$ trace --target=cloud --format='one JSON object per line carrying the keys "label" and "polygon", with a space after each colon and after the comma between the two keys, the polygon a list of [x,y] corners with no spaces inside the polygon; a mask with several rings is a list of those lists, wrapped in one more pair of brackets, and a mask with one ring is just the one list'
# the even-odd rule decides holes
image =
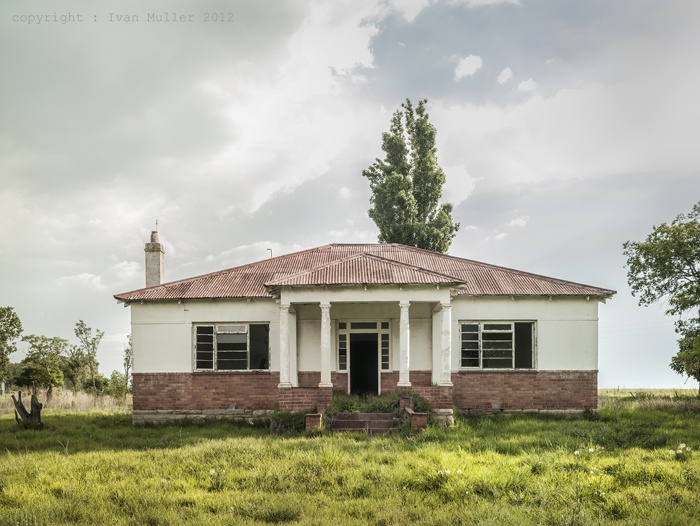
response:
{"label": "cloud", "polygon": [[471,76],[481,68],[483,64],[482,57],[470,54],[459,61],[454,73],[454,80],[458,81],[465,77]]}
{"label": "cloud", "polygon": [[250,244],[242,245],[214,254],[207,255],[204,260],[209,270],[205,270],[201,269],[192,275],[234,267],[255,261],[259,261],[271,257],[275,257],[309,248],[298,244],[286,244],[274,241],[260,241]]}
{"label": "cloud", "polygon": [[493,5],[504,4],[521,5],[521,0],[448,0],[453,4],[461,4],[470,7],[492,6]]}
{"label": "cloud", "polygon": [[92,290],[98,292],[104,291],[106,288],[102,281],[101,277],[90,273],[79,273],[81,274],[60,277],[57,281],[57,284],[61,286],[70,286],[68,287],[76,286]]}
{"label": "cloud", "polygon": [[507,67],[506,66],[499,74],[497,78],[497,81],[499,84],[503,84],[509,80],[513,75],[511,68]]}
{"label": "cloud", "polygon": [[392,10],[399,13],[408,23],[412,23],[418,15],[427,7],[435,2],[435,0],[389,0],[387,2]]}
{"label": "cloud", "polygon": [[451,202],[455,207],[467,199],[474,189],[475,183],[475,179],[470,176],[463,164],[456,166],[443,166],[442,168],[446,175],[446,181],[443,189],[444,191],[445,200]]}
{"label": "cloud", "polygon": [[535,81],[531,78],[527,79],[529,80],[519,82],[518,85],[518,90],[525,92],[530,92],[534,91],[537,85]]}
{"label": "cloud", "polygon": [[522,227],[526,226],[529,221],[529,216],[524,216],[517,218],[513,219],[507,223],[508,226],[521,227]]}
{"label": "cloud", "polygon": [[[494,234],[479,240],[480,244],[485,245],[493,244],[494,242],[498,242],[509,236],[509,234],[505,232],[501,232],[497,230],[494,230]],[[479,231],[479,228],[471,228],[466,230],[472,231],[469,233],[475,233]]]}

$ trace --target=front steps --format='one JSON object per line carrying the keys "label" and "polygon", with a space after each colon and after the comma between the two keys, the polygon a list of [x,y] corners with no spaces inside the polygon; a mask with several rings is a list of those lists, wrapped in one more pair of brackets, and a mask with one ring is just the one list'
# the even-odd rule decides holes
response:
{"label": "front steps", "polygon": [[388,434],[397,430],[399,425],[399,420],[394,413],[341,413],[333,416],[331,423],[331,430],[336,431],[363,432],[371,435]]}

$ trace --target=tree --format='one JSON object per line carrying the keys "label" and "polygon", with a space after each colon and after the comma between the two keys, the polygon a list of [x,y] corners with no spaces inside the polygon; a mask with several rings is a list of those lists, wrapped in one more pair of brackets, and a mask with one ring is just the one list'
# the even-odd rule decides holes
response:
{"label": "tree", "polygon": [[125,398],[128,393],[128,378],[123,374],[118,371],[114,370],[111,375],[108,386],[107,393],[116,398]]}
{"label": "tree", "polygon": [[28,343],[29,347],[26,357],[22,362],[24,366],[22,371],[15,381],[20,386],[26,386],[37,384],[47,388],[46,396],[47,402],[51,399],[54,387],[63,387],[63,374],[60,368],[61,362],[69,346],[69,342],[63,338],[34,335],[26,335],[22,340]]}
{"label": "tree", "polygon": [[17,350],[15,341],[20,338],[22,331],[22,325],[20,320],[13,308],[9,307],[0,307],[0,383],[8,379],[9,355]]}
{"label": "tree", "polygon": [[88,327],[83,320],[79,320],[75,327],[74,332],[80,343],[79,346],[84,354],[86,364],[90,373],[91,381],[93,390],[97,389],[95,377],[98,371],[97,351],[101,341],[104,336],[104,332],[97,329],[93,337],[92,328]]}
{"label": "tree", "polygon": [[90,374],[87,357],[82,347],[75,345],[71,345],[67,350],[65,356],[60,365],[62,371],[68,388],[78,391],[82,390],[85,386],[87,378]]}
{"label": "tree", "polygon": [[132,339],[131,335],[128,335],[126,344],[123,353],[123,357],[124,375],[126,382],[127,390],[131,379],[131,374],[133,367],[133,352]]}
{"label": "tree", "polygon": [[623,245],[623,252],[627,259],[627,278],[633,294],[639,297],[639,305],[648,305],[663,300],[667,302],[667,314],[677,316],[676,331],[680,336],[678,353],[672,360],[671,366],[674,371],[700,381],[700,203],[699,201],[688,215],[681,214],[670,224],[663,223],[654,228],[644,242],[627,241]]}
{"label": "tree", "polygon": [[426,108],[427,100],[420,100],[416,109],[408,98],[392,116],[389,132],[382,133],[382,149],[386,155],[383,161],[378,159],[361,174],[369,179],[372,194],[369,214],[379,229],[379,243],[398,243],[446,253],[459,228],[452,218],[453,207],[451,203],[440,204],[445,176],[437,161],[436,129],[430,122]]}

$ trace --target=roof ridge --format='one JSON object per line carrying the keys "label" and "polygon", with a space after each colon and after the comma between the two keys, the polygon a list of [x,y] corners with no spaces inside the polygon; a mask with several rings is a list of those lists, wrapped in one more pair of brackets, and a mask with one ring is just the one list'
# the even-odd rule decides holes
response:
{"label": "roof ridge", "polygon": [[335,260],[329,261],[311,268],[265,283],[264,286],[275,286],[277,283],[289,280],[328,268],[339,265],[352,260],[363,258],[368,258],[376,260],[396,266],[409,269],[431,275],[449,279],[455,282],[464,283],[464,280],[457,277],[428,269],[418,266],[387,258],[366,252],[358,252]]}

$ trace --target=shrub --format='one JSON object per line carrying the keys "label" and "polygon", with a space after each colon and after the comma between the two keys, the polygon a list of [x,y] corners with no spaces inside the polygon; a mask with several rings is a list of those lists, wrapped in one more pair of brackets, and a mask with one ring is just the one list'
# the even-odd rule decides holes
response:
{"label": "shrub", "polygon": [[431,413],[432,409],[424,398],[417,394],[409,391],[402,392],[392,392],[379,395],[368,395],[364,396],[352,395],[336,392],[333,393],[331,406],[328,412],[332,414],[347,412],[374,413],[386,413],[398,411],[400,398],[407,397],[411,398],[414,403],[414,411],[421,412]]}
{"label": "shrub", "polygon": [[315,407],[295,412],[287,412],[277,411],[273,413],[270,418],[270,430],[272,434],[280,434],[292,432],[296,432],[301,433],[305,431],[305,418],[306,414],[317,412]]}

